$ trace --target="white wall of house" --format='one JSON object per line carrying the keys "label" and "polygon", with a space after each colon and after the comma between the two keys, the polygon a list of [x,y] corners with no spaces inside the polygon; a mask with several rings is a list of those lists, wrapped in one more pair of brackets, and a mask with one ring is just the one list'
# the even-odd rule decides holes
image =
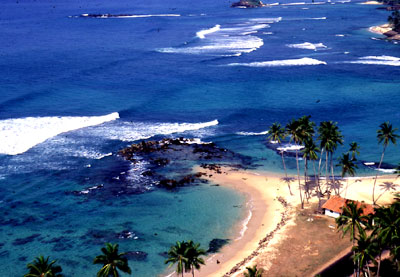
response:
{"label": "white wall of house", "polygon": [[325,215],[332,217],[337,218],[340,216],[340,213],[335,212],[328,209],[325,209]]}

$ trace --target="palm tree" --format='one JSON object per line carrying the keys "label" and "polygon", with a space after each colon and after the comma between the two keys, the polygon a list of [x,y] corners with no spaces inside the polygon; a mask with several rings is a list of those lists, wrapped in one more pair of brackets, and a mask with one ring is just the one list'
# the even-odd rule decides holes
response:
{"label": "palm tree", "polygon": [[[272,142],[272,141],[276,142],[281,143],[283,139],[285,139],[286,136],[285,129],[281,127],[282,126],[278,123],[273,123],[270,127],[268,131],[269,136],[268,137],[269,141]],[[285,163],[284,158],[284,152],[282,149],[280,152],[281,154],[283,166],[284,168],[285,176],[287,179],[287,172]],[[288,186],[290,194],[293,195],[291,191],[290,184],[289,182],[288,185]]]}
{"label": "palm tree", "polygon": [[356,143],[358,142],[352,142],[349,144],[350,148],[348,152],[349,153],[351,153],[352,160],[356,160],[356,155],[358,155],[361,153],[359,152],[360,146]]}
{"label": "palm tree", "polygon": [[64,275],[60,274],[59,273],[63,271],[62,270],[61,266],[54,265],[57,261],[58,260],[54,260],[50,262],[49,261],[49,257],[45,258],[42,256],[40,256],[35,258],[33,262],[28,264],[27,267],[29,271],[28,273],[23,276],[26,277],[61,277]]}
{"label": "palm tree", "polygon": [[375,179],[373,187],[372,198],[374,204],[376,203],[375,198],[375,188],[378,175],[384,156],[386,148],[390,142],[394,144],[395,145],[396,144],[396,140],[399,136],[395,133],[397,130],[397,128],[393,128],[392,126],[393,125],[388,122],[384,122],[378,127],[381,129],[378,129],[377,134],[378,143],[382,143],[383,141],[383,149],[379,165],[377,170]]}
{"label": "palm tree", "polygon": [[192,276],[194,277],[194,271],[195,269],[199,270],[200,269],[200,265],[204,265],[205,264],[204,259],[200,257],[206,255],[206,251],[205,250],[200,248],[200,244],[198,243],[194,243],[190,239],[187,243],[187,248],[184,254],[184,255],[187,259],[187,263],[184,265],[186,266],[185,271],[190,271],[192,272]]}
{"label": "palm tree", "polygon": [[320,123],[318,130],[318,134],[319,134],[318,138],[320,141],[321,155],[319,165],[319,173],[322,159],[322,154],[324,150],[326,157],[325,164],[326,178],[326,182],[328,185],[328,159],[330,155],[330,162],[332,177],[334,183],[333,160],[333,154],[339,144],[343,144],[343,137],[337,125],[338,124],[331,121],[325,121]]}
{"label": "palm tree", "polygon": [[368,276],[372,276],[371,275],[369,267],[369,262],[372,261],[376,264],[375,257],[377,254],[378,248],[376,240],[373,235],[368,236],[364,230],[360,228],[359,236],[356,238],[357,244],[351,248],[354,254],[353,259],[354,262],[357,266],[357,276],[361,276],[363,272],[366,265],[368,273]]}
{"label": "palm tree", "polygon": [[[319,149],[315,144],[312,138],[311,138],[304,140],[304,147],[302,150],[305,168],[304,172],[305,174],[305,181],[306,193],[308,193],[307,178],[308,160],[314,161],[313,162],[314,174],[314,178],[316,182],[317,175],[316,177],[315,160],[316,160],[318,159],[318,155]],[[321,192],[319,187],[318,185],[319,191],[319,193]],[[320,194],[319,195],[320,198]]]}
{"label": "palm tree", "polygon": [[94,259],[93,264],[101,264],[103,265],[97,274],[97,277],[111,277],[109,276],[118,277],[119,275],[118,269],[119,270],[126,273],[131,274],[131,270],[128,264],[127,258],[123,256],[127,253],[118,253],[118,249],[119,245],[117,244],[105,243],[106,247],[100,248],[104,255],[99,255]]}
{"label": "palm tree", "polygon": [[[297,120],[293,120],[286,125],[286,131],[289,136],[290,134],[290,142],[293,141],[298,147],[302,141],[302,137],[300,131],[300,122]],[[297,146],[295,151],[296,155],[296,162],[298,179],[298,183],[300,196],[301,204],[301,209],[305,208],[304,207],[304,203],[303,202],[301,189],[300,178],[299,166],[298,157],[298,150]]]}
{"label": "palm tree", "polygon": [[[362,206],[359,207],[355,201],[349,201],[343,208],[342,214],[336,219],[336,223],[338,228],[338,231],[342,231],[343,238],[350,230],[350,239],[354,247],[355,236],[357,232],[359,233],[363,231],[362,225],[368,221],[368,217],[361,215],[363,214],[363,210]],[[353,249],[353,256],[355,256],[355,253]],[[353,265],[356,266],[356,264]]]}
{"label": "palm tree", "polygon": [[252,266],[254,267],[246,267],[247,271],[247,272],[244,273],[244,276],[247,277],[262,277],[262,274],[264,270],[262,269],[257,269],[257,265]]}
{"label": "palm tree", "polygon": [[400,177],[400,163],[396,166],[395,171],[394,173],[397,174],[397,177]]}
{"label": "palm tree", "polygon": [[[339,165],[338,163],[337,166],[340,166],[342,170],[341,171],[341,177],[344,178],[346,174],[353,176],[355,175],[355,170],[357,167],[357,165],[353,162],[356,161],[355,158],[351,158],[350,160],[349,153],[345,153],[347,154],[342,154],[342,156],[339,161]],[[348,182],[349,180],[347,179],[346,189],[345,196],[346,198],[348,186]]]}
{"label": "palm tree", "polygon": [[181,273],[183,277],[184,273],[184,269],[188,268],[188,259],[185,254],[186,254],[186,250],[188,249],[188,243],[184,241],[180,242],[178,240],[175,245],[171,247],[169,251],[168,252],[168,256],[169,258],[165,261],[165,265],[170,263],[169,267],[173,266],[176,262],[177,266],[176,271],[178,274]]}

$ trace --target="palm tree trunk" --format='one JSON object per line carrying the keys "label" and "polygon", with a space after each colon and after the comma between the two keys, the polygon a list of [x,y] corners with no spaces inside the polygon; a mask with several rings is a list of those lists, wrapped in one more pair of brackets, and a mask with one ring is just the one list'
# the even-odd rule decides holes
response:
{"label": "palm tree trunk", "polygon": [[341,188],[337,188],[337,192],[336,190],[335,181],[334,175],[333,164],[333,154],[331,151],[330,158],[330,163],[332,178],[332,182],[335,189],[335,192],[338,196],[340,192],[339,190]]}
{"label": "palm tree trunk", "polygon": [[307,158],[305,158],[304,168],[305,166],[304,175],[305,173],[304,178],[305,192],[306,200],[307,198],[307,203],[309,203],[309,188],[307,182],[307,169],[308,165],[307,162]]}
{"label": "palm tree trunk", "polygon": [[192,264],[192,276],[194,277],[194,266]]}
{"label": "palm tree trunk", "polygon": [[313,168],[315,181],[317,185],[317,189],[318,203],[318,211],[320,210],[321,206],[321,196],[322,194],[321,189],[319,185],[319,180],[317,180],[317,178],[320,179],[317,176],[317,174],[315,164],[315,160],[313,160]]}
{"label": "palm tree trunk", "polygon": [[377,273],[376,277],[379,277],[380,273],[380,269],[381,261],[382,251],[380,251],[379,255],[379,259],[378,264]]}
{"label": "palm tree trunk", "polygon": [[380,163],[379,163],[376,175],[373,187],[373,192],[372,196],[373,204],[376,204],[375,199],[375,188],[378,175],[379,171],[380,168],[384,157],[384,155],[386,148],[387,144],[385,144],[383,150],[380,161]]}
{"label": "palm tree trunk", "polygon": [[[282,163],[283,163],[285,175],[285,176],[287,180],[287,172],[285,163],[284,158],[284,154],[283,156],[284,151],[281,151]],[[290,182],[288,182],[288,186],[290,194],[291,195],[293,195],[292,190],[291,192]]]}
{"label": "palm tree trunk", "polygon": [[304,205],[302,197],[301,187],[300,178],[299,166],[298,157],[298,151],[296,148],[296,159],[297,171],[298,179],[299,191],[301,203],[301,209],[304,209]]}
{"label": "palm tree trunk", "polygon": [[324,148],[321,149],[321,150],[319,162],[318,167],[318,185],[320,189],[319,182],[320,177],[321,173],[321,167],[322,159]]}
{"label": "palm tree trunk", "polygon": [[328,151],[326,151],[326,157],[325,166],[326,182],[328,185]]}

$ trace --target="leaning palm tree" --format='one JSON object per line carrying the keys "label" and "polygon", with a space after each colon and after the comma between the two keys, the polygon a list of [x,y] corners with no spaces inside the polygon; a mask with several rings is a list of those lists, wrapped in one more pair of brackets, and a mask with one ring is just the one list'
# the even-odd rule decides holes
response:
{"label": "leaning palm tree", "polygon": [[262,277],[262,274],[264,270],[262,269],[257,269],[257,265],[252,266],[254,267],[246,267],[247,271],[247,272],[244,273],[244,276],[247,277]]}
{"label": "leaning palm tree", "polygon": [[28,264],[27,267],[29,271],[28,273],[23,276],[26,277],[61,277],[64,275],[60,274],[59,273],[63,271],[62,270],[61,266],[54,265],[57,261],[58,260],[54,260],[50,262],[49,261],[49,257],[45,258],[42,256],[40,256],[35,258],[33,262]]}
{"label": "leaning palm tree", "polygon": [[[278,123],[273,123],[270,127],[268,131],[269,136],[268,137],[269,141],[272,142],[276,142],[281,143],[283,139],[284,140],[286,136],[285,129],[281,127],[282,126]],[[280,152],[284,169],[285,175],[286,179],[287,177],[287,173],[286,166],[284,158],[284,150],[281,150]],[[290,183],[288,183],[288,186],[290,194],[292,195],[291,189],[290,187]]]}
{"label": "leaning palm tree", "polygon": [[126,273],[131,274],[131,270],[128,264],[127,258],[123,256],[127,253],[118,253],[118,249],[119,245],[117,244],[106,243],[106,247],[100,248],[103,254],[98,256],[94,259],[93,264],[101,264],[102,268],[97,272],[97,277],[109,277],[111,276],[116,277],[120,276],[118,270]]}
{"label": "leaning palm tree", "polygon": [[175,245],[171,247],[169,251],[168,252],[168,258],[169,259],[165,260],[165,264],[169,264],[170,263],[169,267],[174,266],[172,265],[177,264],[176,271],[177,274],[182,274],[183,277],[184,273],[184,269],[188,268],[188,259],[186,256],[186,251],[188,248],[188,243],[184,241],[181,242],[177,241]]}
{"label": "leaning palm tree", "polygon": [[[353,176],[355,175],[355,170],[357,167],[358,166],[354,163],[355,159],[348,157],[350,156],[349,153],[345,153],[347,154],[342,154],[342,156],[339,160],[339,164],[336,165],[339,166],[340,166],[342,170],[341,171],[341,177],[344,178],[346,174]],[[347,180],[345,196],[346,198],[347,192],[349,179],[347,177]]]}
{"label": "leaning palm tree", "polygon": [[375,198],[375,188],[378,175],[384,156],[386,148],[390,142],[394,144],[396,144],[396,140],[399,136],[394,133],[398,130],[397,128],[393,128],[392,126],[393,125],[388,122],[384,122],[378,127],[381,128],[377,131],[377,135],[378,143],[383,143],[383,149],[380,161],[378,166],[374,183],[373,187],[372,198],[374,204],[376,203]]}
{"label": "leaning palm tree", "polygon": [[200,257],[206,255],[206,251],[205,250],[200,248],[200,244],[198,243],[195,244],[193,241],[189,240],[187,243],[187,248],[185,251],[184,255],[187,259],[187,263],[185,265],[185,270],[186,272],[190,271],[192,272],[192,276],[194,277],[194,273],[195,269],[199,270],[200,269],[200,265],[204,265],[205,264],[204,259]]}
{"label": "leaning palm tree", "polygon": [[351,153],[352,160],[356,160],[356,155],[358,155],[361,153],[359,152],[360,146],[356,143],[358,142],[352,142],[349,144],[350,148],[348,152],[349,153]]}

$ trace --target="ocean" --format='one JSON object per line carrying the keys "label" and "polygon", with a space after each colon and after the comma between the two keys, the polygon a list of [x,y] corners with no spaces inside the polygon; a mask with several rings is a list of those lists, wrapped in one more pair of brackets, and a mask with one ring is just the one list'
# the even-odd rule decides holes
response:
{"label": "ocean", "polygon": [[[316,123],[329,120],[336,121],[345,138],[345,144],[338,148],[335,158],[354,140],[361,146],[359,161],[379,162],[382,146],[377,144],[376,131],[381,123],[388,121],[400,128],[400,91],[398,79],[400,75],[400,52],[398,43],[381,40],[382,36],[368,32],[368,27],[385,23],[389,13],[355,1],[292,2],[286,1],[259,9],[230,9],[231,1],[208,0],[193,2],[178,0],[155,0],[145,1],[19,0],[0,3],[0,155],[0,246],[1,276],[20,276],[26,273],[25,265],[39,255],[49,255],[61,265],[66,276],[94,276],[99,269],[92,261],[106,241],[120,244],[120,250],[133,253],[129,263],[135,276],[156,276],[169,272],[164,263],[166,250],[178,240],[194,240],[207,249],[212,239],[235,239],[237,226],[246,216],[246,196],[226,188],[203,183],[171,191],[160,188],[155,181],[142,175],[148,165],[145,160],[132,164],[119,157],[118,150],[142,140],[180,137],[197,138],[235,152],[247,161],[252,169],[283,173],[280,156],[268,146],[265,132],[273,122],[287,123],[290,119],[309,114]],[[390,169],[399,163],[400,147],[388,146],[384,162]],[[178,163],[170,165],[168,174],[187,173],[191,168]],[[374,175],[375,171],[359,164],[358,175]],[[287,157],[289,172],[294,174],[296,170],[295,159]]]}

